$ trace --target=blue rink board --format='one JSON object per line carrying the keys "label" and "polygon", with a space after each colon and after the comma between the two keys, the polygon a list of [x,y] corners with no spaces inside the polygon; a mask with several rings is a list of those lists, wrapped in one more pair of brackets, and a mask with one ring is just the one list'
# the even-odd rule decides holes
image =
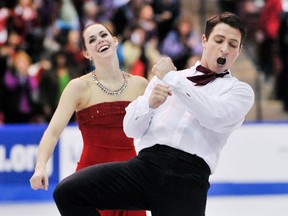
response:
{"label": "blue rink board", "polygon": [[[12,161],[17,164],[15,157],[12,160],[12,151],[17,151],[21,150],[26,151],[26,147],[37,147],[43,133],[47,126],[48,125],[7,125],[3,126],[0,126],[0,202],[44,201],[51,201],[53,196],[53,191],[59,180],[59,147],[55,148],[53,164],[53,171],[49,179],[49,190],[47,191],[41,190],[35,191],[30,188],[29,180],[33,173],[33,169],[29,168],[22,170],[14,170],[10,171],[3,168],[3,163]],[[235,182],[211,182],[211,186],[208,193],[209,196],[220,196],[269,195],[277,195],[288,194],[288,182],[247,182],[243,183]],[[36,161],[36,157],[35,154],[32,158],[27,158],[28,162],[32,160]],[[20,155],[20,159],[23,160],[24,156],[28,157],[28,155]],[[18,149],[15,149],[15,145],[17,145]],[[17,165],[16,168],[20,169]]]}

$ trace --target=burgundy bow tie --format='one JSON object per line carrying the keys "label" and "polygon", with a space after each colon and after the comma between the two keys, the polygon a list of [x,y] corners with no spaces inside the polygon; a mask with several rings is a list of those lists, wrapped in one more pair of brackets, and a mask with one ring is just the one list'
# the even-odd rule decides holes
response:
{"label": "burgundy bow tie", "polygon": [[219,74],[214,72],[209,69],[204,67],[205,66],[199,65],[196,68],[197,71],[204,73],[203,75],[200,75],[189,77],[186,78],[195,83],[196,83],[196,86],[203,86],[219,77],[222,78],[229,73],[228,71]]}

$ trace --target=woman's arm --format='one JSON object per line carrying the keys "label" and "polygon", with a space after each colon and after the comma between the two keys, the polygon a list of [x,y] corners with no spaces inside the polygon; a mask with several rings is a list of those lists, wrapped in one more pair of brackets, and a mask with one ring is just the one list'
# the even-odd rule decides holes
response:
{"label": "woman's arm", "polygon": [[41,188],[47,190],[48,188],[48,178],[46,170],[46,165],[54,150],[60,136],[63,131],[67,125],[77,107],[81,101],[82,93],[83,95],[84,82],[79,79],[76,79],[69,82],[62,94],[57,108],[49,124],[42,137],[39,145],[38,154],[37,160],[34,173],[30,180],[31,187],[36,190]]}

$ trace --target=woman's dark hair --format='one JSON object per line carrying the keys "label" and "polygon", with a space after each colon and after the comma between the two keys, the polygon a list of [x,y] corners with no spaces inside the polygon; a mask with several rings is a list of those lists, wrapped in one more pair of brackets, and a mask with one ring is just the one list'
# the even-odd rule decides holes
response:
{"label": "woman's dark hair", "polygon": [[215,26],[220,23],[224,23],[230,26],[239,30],[241,34],[241,40],[240,45],[242,45],[245,39],[247,34],[247,30],[244,24],[236,14],[229,12],[223,12],[223,13],[216,15],[207,20],[205,28],[205,35],[207,39],[208,39]]}

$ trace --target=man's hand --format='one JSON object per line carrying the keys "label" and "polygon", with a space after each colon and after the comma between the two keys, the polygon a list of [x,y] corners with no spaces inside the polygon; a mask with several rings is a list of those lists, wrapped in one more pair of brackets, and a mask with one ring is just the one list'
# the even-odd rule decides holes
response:
{"label": "man's hand", "polygon": [[169,57],[162,57],[152,68],[152,73],[156,75],[161,81],[165,75],[169,72],[172,71],[176,71],[177,69],[174,65],[172,61]]}
{"label": "man's hand", "polygon": [[149,104],[150,108],[154,108],[153,109],[157,108],[165,102],[168,96],[172,95],[171,91],[167,85],[159,84],[155,86],[155,87],[152,91],[149,100]]}

